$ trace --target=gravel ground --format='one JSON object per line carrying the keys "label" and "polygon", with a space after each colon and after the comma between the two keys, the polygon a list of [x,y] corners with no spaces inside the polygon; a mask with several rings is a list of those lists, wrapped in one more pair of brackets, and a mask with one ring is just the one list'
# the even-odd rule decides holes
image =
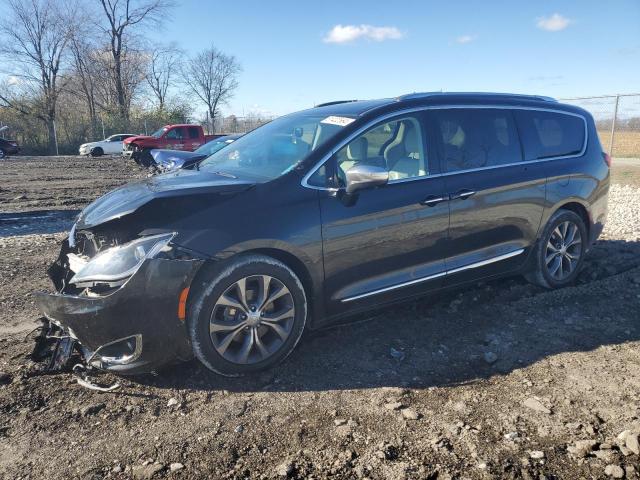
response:
{"label": "gravel ground", "polygon": [[[0,454],[0,478],[383,478],[387,479],[506,478],[638,478],[640,417],[640,187],[629,181],[611,186],[609,219],[604,233],[590,253],[576,285],[552,293],[530,285],[519,278],[504,279],[445,294],[439,294],[353,318],[352,323],[306,336],[285,364],[259,376],[227,380],[210,373],[194,361],[167,369],[158,375],[119,379],[123,386],[117,394],[101,394],[79,387],[68,374],[34,375],[33,365],[25,358],[31,345],[23,340],[37,314],[30,291],[50,288],[43,272],[57,252],[63,234],[44,232],[17,236],[7,229],[0,236]],[[21,179],[27,198],[14,200],[19,184],[4,183],[12,174],[0,164],[1,212],[82,208],[82,201],[73,199],[79,190],[87,201],[127,179],[146,174],[117,160],[56,159],[47,175],[63,179],[32,188],[27,176]],[[24,159],[25,164],[44,165],[49,159]],[[68,180],[66,167],[73,162],[75,181]],[[102,375],[101,382],[116,381],[111,375]]]}

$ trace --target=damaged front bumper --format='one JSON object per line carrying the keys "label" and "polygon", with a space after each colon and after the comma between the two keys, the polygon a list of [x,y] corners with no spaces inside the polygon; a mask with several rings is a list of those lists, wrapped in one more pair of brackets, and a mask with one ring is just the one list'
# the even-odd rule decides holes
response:
{"label": "damaged front bumper", "polygon": [[45,318],[62,329],[64,333],[80,345],[83,356],[88,366],[120,373],[132,374],[152,371],[161,366],[177,360],[184,360],[193,357],[185,323],[184,308],[189,286],[203,259],[174,259],[156,258],[145,260],[134,274],[122,285],[104,296],[84,293],[68,294],[59,286],[65,283],[64,277],[69,273],[60,264],[68,249],[66,241],[59,259],[49,271],[51,279],[61,293],[50,294],[41,292],[36,293],[36,301]]}

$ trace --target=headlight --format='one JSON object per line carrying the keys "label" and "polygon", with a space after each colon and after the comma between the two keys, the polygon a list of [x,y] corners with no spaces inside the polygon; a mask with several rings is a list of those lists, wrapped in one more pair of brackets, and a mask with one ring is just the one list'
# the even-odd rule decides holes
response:
{"label": "headlight", "polygon": [[70,283],[75,284],[81,284],[95,282],[115,282],[126,279],[135,273],[145,259],[154,258],[169,242],[175,234],[171,233],[141,238],[123,245],[110,248],[98,254],[88,262],[71,278]]}

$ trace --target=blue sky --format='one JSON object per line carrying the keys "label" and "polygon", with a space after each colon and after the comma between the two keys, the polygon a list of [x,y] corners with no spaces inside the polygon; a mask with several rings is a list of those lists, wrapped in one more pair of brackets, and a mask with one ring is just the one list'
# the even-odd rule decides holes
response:
{"label": "blue sky", "polygon": [[355,0],[281,1],[237,0],[230,2],[180,0],[160,31],[154,34],[156,42],[166,43],[174,41],[191,53],[211,44],[237,57],[243,66],[239,89],[226,111],[241,115],[252,110],[281,114],[309,107],[316,103],[338,99],[387,97],[415,91],[504,91],[566,97],[635,92],[640,91],[640,0],[475,1],[471,0],[425,1],[401,0],[380,2]]}

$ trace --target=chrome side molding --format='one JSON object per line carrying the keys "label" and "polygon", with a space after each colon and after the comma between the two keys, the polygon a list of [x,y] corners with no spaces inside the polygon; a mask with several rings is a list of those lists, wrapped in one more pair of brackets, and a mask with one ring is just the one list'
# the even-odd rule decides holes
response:
{"label": "chrome side molding", "polygon": [[344,303],[364,298],[389,291],[424,282],[437,278],[484,266],[510,258],[514,257],[523,253],[524,249],[517,249],[517,250],[488,259],[461,267],[420,278],[387,287],[351,297],[346,297],[340,301]]}
{"label": "chrome side molding", "polygon": [[356,300],[377,294],[393,290],[407,286],[415,284],[424,282],[436,278],[445,276],[448,273],[444,272],[441,272],[436,274],[405,282],[377,290],[354,296],[345,298],[340,301],[343,302],[348,302]]}

